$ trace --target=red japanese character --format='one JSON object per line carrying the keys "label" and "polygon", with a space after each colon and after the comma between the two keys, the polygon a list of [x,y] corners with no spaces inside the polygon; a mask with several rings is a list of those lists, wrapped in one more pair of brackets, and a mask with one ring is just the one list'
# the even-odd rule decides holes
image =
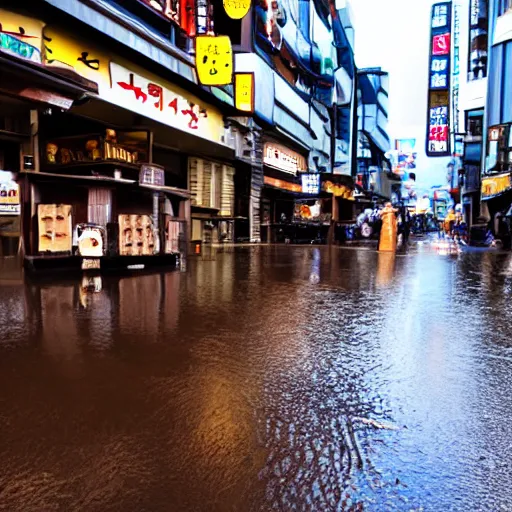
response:
{"label": "red japanese character", "polygon": [[142,102],[145,103],[147,99],[147,94],[143,92],[141,88],[134,85],[134,77],[133,73],[130,73],[130,83],[122,82],[118,82],[119,86],[126,90],[132,90],[135,94],[136,101],[142,98]]}
{"label": "red japanese character", "polygon": [[189,109],[185,109],[181,111],[183,115],[189,115],[190,119],[188,125],[189,128],[194,129],[198,129],[198,124],[199,118],[207,118],[207,113],[205,109],[199,109],[201,108],[193,103],[189,103],[190,107]]}
{"label": "red japanese character", "polygon": [[153,97],[158,98],[158,100],[154,105],[155,107],[160,109],[162,112],[163,108],[163,90],[161,86],[152,83],[148,83],[148,91],[149,95]]}
{"label": "red japanese character", "polygon": [[174,113],[177,114],[178,112],[178,98],[174,98],[169,104],[168,106],[174,109]]}

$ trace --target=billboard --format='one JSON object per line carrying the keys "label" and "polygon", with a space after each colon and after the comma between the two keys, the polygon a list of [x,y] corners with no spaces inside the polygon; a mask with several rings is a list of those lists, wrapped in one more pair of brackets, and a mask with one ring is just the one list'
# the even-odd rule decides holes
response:
{"label": "billboard", "polygon": [[430,39],[429,78],[427,124],[427,141],[426,154],[431,157],[450,156],[450,107],[451,65],[452,23],[452,2],[435,3],[432,8]]}

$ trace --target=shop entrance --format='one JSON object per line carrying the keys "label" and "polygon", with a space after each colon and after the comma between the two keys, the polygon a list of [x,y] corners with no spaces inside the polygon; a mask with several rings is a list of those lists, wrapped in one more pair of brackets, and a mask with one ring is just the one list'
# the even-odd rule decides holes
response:
{"label": "shop entrance", "polygon": [[21,217],[20,190],[16,178],[19,167],[19,163],[20,153],[19,144],[12,142],[0,140],[0,258],[8,257],[12,258],[18,255],[20,246],[21,226]]}

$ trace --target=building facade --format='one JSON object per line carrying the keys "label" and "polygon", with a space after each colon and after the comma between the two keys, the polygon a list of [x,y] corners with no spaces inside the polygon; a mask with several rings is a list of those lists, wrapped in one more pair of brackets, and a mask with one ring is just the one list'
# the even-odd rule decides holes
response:
{"label": "building facade", "polygon": [[[306,238],[324,239],[340,216],[351,217],[357,161],[357,78],[353,50],[353,30],[348,6],[338,11],[332,1],[271,3],[261,0],[241,19],[231,19],[221,3],[202,1],[53,0],[18,2],[8,1],[1,4],[0,75],[0,241],[3,255],[22,254],[30,269],[125,266],[134,267],[174,264],[200,242],[273,241]],[[201,85],[195,45],[198,36],[229,36],[231,57],[224,62],[235,78],[224,85]],[[237,105],[238,74],[250,79],[245,106]]]}

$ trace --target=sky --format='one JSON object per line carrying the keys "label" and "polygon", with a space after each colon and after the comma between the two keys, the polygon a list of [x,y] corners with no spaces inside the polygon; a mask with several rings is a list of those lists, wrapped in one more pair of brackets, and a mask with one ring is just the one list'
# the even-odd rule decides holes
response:
{"label": "sky", "polygon": [[418,153],[417,166],[417,180],[419,186],[445,185],[447,158],[428,158],[425,153],[429,47],[430,19],[431,7],[435,0],[351,0],[355,33],[355,53],[357,67],[380,67],[389,72],[390,83],[389,94],[389,124],[388,129],[393,147],[395,139],[415,138]]}

